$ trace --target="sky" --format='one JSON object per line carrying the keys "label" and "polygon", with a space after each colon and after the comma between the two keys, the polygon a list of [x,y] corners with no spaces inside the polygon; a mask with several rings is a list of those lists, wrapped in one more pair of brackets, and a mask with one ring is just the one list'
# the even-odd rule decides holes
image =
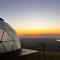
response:
{"label": "sky", "polygon": [[5,22],[9,23],[16,31],[18,34],[60,34],[60,0],[0,0],[0,18],[1,16],[4,20],[5,18]]}

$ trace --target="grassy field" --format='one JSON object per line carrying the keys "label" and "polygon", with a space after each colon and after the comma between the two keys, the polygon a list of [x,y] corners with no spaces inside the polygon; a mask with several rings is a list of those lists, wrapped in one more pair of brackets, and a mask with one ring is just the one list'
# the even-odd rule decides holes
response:
{"label": "grassy field", "polygon": [[[34,53],[34,54],[29,54],[30,55],[22,56],[22,60],[60,60],[60,51],[50,51],[47,48],[44,48],[44,50],[43,50],[43,47],[40,48],[39,47],[37,47],[38,49],[35,48],[31,46],[22,46],[23,48],[27,48],[28,49],[38,50],[39,52],[38,53]],[[44,51],[44,52],[43,52]]]}
{"label": "grassy field", "polygon": [[[25,48],[26,49],[38,50],[39,52],[38,53],[31,54],[24,56],[21,57],[21,60],[60,60],[60,43],[57,43],[57,42],[48,42],[48,41],[51,41],[52,39],[50,40],[49,39],[23,39],[21,41],[22,42],[22,48]],[[48,44],[46,44],[44,43],[43,45],[42,43],[39,42],[45,42],[48,43]],[[49,45],[49,44],[51,44]],[[48,47],[49,46],[49,47]],[[44,51],[44,52],[43,52]]]}
{"label": "grassy field", "polygon": [[49,52],[51,51],[43,53],[41,50],[40,52],[28,55],[24,56],[22,56],[22,60],[60,60],[60,52]]}

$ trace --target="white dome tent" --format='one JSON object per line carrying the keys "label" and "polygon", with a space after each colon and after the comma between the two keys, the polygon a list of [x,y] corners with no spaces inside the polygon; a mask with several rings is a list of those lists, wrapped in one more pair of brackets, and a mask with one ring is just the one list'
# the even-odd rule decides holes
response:
{"label": "white dome tent", "polygon": [[3,57],[10,57],[11,55],[11,57],[15,56],[15,59],[17,57],[21,58],[19,57],[25,55],[29,54],[39,52],[37,51],[26,49],[21,48],[21,44],[19,39],[15,31],[8,23],[4,22],[4,21],[1,17],[0,19],[0,58]]}
{"label": "white dome tent", "polygon": [[14,53],[18,53],[16,51],[18,51],[19,51],[18,54],[20,52],[21,44],[20,46],[20,41],[16,34],[15,30],[7,23],[5,22],[4,21],[1,17],[0,20],[0,54],[7,53],[13,51],[14,51],[16,52]]}

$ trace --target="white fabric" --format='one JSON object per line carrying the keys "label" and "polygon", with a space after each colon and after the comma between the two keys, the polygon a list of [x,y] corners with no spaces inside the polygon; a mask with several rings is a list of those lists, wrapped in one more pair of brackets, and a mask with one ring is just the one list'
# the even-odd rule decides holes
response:
{"label": "white fabric", "polygon": [[14,50],[20,49],[21,48],[20,41],[16,34],[15,30],[11,27],[9,27],[11,26],[6,23],[2,21],[0,21],[0,53],[7,52]]}

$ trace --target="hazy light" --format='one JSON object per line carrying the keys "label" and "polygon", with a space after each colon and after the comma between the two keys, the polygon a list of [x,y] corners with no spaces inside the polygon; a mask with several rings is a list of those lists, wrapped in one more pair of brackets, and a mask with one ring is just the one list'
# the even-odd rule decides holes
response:
{"label": "hazy light", "polygon": [[60,40],[55,40],[59,42],[60,42]]}

